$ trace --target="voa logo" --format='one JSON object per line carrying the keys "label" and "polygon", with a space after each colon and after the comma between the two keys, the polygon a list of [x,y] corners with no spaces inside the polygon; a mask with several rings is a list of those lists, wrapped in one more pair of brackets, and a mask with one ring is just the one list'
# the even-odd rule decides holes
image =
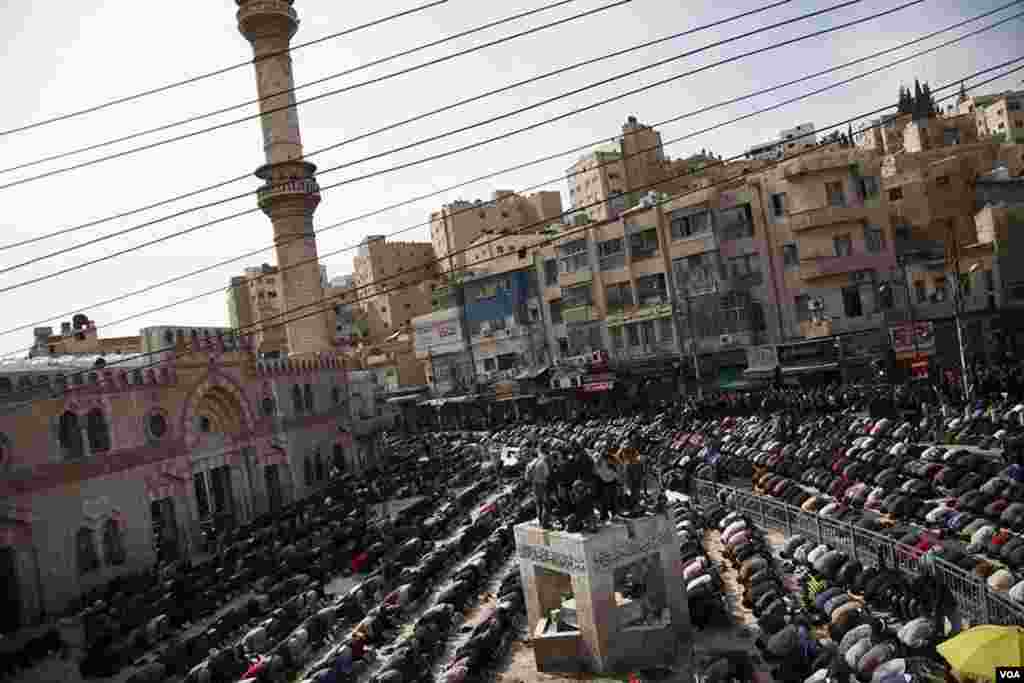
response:
{"label": "voa logo", "polygon": [[1024,667],[997,667],[995,681],[1024,681]]}

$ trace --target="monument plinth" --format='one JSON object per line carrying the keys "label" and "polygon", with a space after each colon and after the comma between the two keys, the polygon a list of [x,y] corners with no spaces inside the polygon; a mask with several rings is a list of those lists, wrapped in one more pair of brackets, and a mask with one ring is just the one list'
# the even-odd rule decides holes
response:
{"label": "monument plinth", "polygon": [[571,533],[543,529],[534,521],[515,526],[517,552],[526,600],[530,634],[538,671],[553,673],[617,673],[648,667],[671,666],[690,641],[691,630],[685,587],[681,577],[679,547],[675,528],[668,515],[660,514],[603,526],[596,533]]}

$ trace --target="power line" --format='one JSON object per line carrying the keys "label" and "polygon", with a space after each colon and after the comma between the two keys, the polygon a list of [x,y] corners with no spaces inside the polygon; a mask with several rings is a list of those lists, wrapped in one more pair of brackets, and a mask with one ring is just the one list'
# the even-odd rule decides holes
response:
{"label": "power line", "polygon": [[[782,107],[848,84],[988,31],[1024,15],[1019,13],[940,44],[911,54],[852,77],[679,137],[668,140],[663,145],[673,144]],[[989,15],[999,9],[968,19],[892,47],[789,81],[733,98],[655,123],[652,127],[665,125],[734,103],[822,76],[907,47]],[[376,210],[317,230],[317,234],[361,220],[407,204],[503,174],[574,153],[615,138],[603,138],[552,155],[480,176],[440,190]],[[94,304],[85,308],[100,307],[125,300],[161,287],[259,254],[273,247],[271,246],[249,252]],[[219,287],[154,308],[148,309],[108,323],[103,328],[129,321],[150,313],[157,312],[223,292],[225,288]],[[1,331],[2,336],[39,326],[51,321],[72,315],[77,311],[70,311],[53,317]],[[549,179],[520,191],[528,191],[574,177],[575,172],[561,177]],[[386,237],[391,237],[430,224],[428,222],[415,224],[391,233]],[[355,249],[357,244],[320,255],[317,260]],[[315,259],[307,259],[282,268],[282,272],[311,262]],[[653,147],[639,150],[623,158],[639,155],[657,149]],[[475,210],[470,207],[456,211],[452,215]],[[601,162],[600,167],[611,162]]]}
{"label": "power line", "polygon": [[0,131],[0,137],[26,131],[99,111],[173,89],[225,74],[234,70],[250,66],[256,62],[271,58],[366,29],[426,10],[448,2],[448,0],[435,0],[424,5],[406,10],[312,40],[294,45],[285,50],[273,52],[253,59],[234,64],[201,74],[129,95],[116,98],[106,102],[31,123]]}
{"label": "power line", "polygon": [[[819,150],[833,143],[824,142],[769,164],[754,171],[744,171],[737,175],[701,188],[671,195],[654,203],[653,208],[679,198],[705,191],[716,186],[728,185],[747,176],[762,173],[767,169]],[[278,327],[306,318],[328,312],[335,305],[329,301],[340,298],[336,295],[271,316],[272,319],[281,317],[298,310],[328,302],[328,307],[268,325],[263,320],[233,331],[232,336],[237,337],[248,336],[253,333],[242,333],[243,329],[256,328],[255,332]],[[133,370],[145,369],[169,361],[173,361],[181,355],[174,345],[160,349],[135,355],[109,364],[105,368],[146,357],[173,351],[173,356],[169,359],[158,359],[142,367],[132,367]],[[937,88],[932,92],[937,92],[956,87],[962,87],[964,81],[1011,64],[1024,60],[1024,55],[998,65],[978,71]],[[888,105],[835,123],[818,130],[839,129],[854,122],[892,109],[894,105]],[[533,250],[577,233],[592,229],[596,224],[588,224],[541,241],[529,248]],[[691,175],[699,174],[714,166],[722,166],[729,162],[744,158],[742,153],[728,159],[718,161],[698,170],[687,170],[671,179],[676,179]],[[1022,70],[1024,66],[1018,66],[1003,73],[970,86],[967,90],[972,90]],[[355,289],[365,289],[421,269],[421,266],[379,279],[361,286]],[[349,305],[408,287],[409,285],[400,284],[385,291],[359,297],[352,301],[342,302]],[[607,203],[608,198],[571,210],[568,214],[583,208],[591,208]],[[72,373],[71,377],[78,377],[95,371],[93,368]],[[884,120],[867,125],[863,130],[885,126]],[[485,263],[505,256],[496,255],[481,260],[476,263]],[[501,234],[483,244],[493,243],[502,239],[507,235]],[[14,407],[14,411],[35,401],[30,400]],[[665,182],[664,180],[638,189],[652,188]],[[939,99],[935,102],[940,102],[958,96],[953,94]],[[468,247],[455,253],[464,253],[470,249]],[[192,353],[188,349],[189,344],[186,344],[186,353]],[[526,226],[518,231],[520,232],[532,226]],[[434,259],[434,263],[445,259]],[[475,245],[471,248],[477,248],[481,245]]]}
{"label": "power line", "polygon": [[[632,2],[632,0],[618,0],[611,4],[533,29],[527,30],[471,48],[377,77],[263,111],[122,151],[1,184],[0,190],[3,190],[132,155],[261,118],[268,115],[355,90],[369,85],[373,85],[435,65],[484,48],[513,40],[517,38]],[[484,29],[478,28],[378,60],[376,63],[381,63]],[[304,87],[376,65],[369,63],[329,77],[305,84]],[[552,4],[524,14],[531,14],[577,0],[559,0]],[[293,87],[253,101],[257,102],[294,91]],[[521,17],[516,15],[512,18],[486,24],[483,28],[489,28]],[[248,105],[239,105],[215,112],[209,115],[230,111]],[[187,123],[194,119],[190,119],[179,123]],[[201,115],[194,121],[206,117]]]}
{"label": "power line", "polygon": [[[306,154],[301,159],[308,160],[315,156],[370,137],[488,97],[605,60],[737,20],[787,4],[793,0],[783,0],[741,13],[615,52],[605,54],[485,92],[386,126],[362,133]],[[181,195],[136,209],[50,233],[1,246],[0,251],[28,245],[132,215],[208,191],[220,188],[252,177],[250,172]],[[193,212],[253,195],[254,190],[179,212],[144,224],[138,227],[145,227]],[[125,234],[125,230],[109,234],[77,246],[82,247]],[[556,22],[531,30],[536,31],[563,23]],[[470,49],[479,50],[494,44],[489,43]],[[495,42],[503,42],[522,34],[517,34]],[[567,20],[578,18],[583,15],[577,15]],[[611,5],[600,9],[615,7]]]}
{"label": "power line", "polygon": [[[250,100],[154,127],[138,131],[107,140],[60,152],[5,168],[0,169],[2,174],[106,147],[185,125],[257,104],[269,99],[289,94],[386,63],[491,28],[565,5],[578,0],[560,0],[554,3],[462,31],[447,37],[432,41],[328,75],[319,79],[284,89]],[[577,18],[576,16],[529,31],[534,32]],[[485,46],[477,46],[474,50],[489,47],[496,43],[490,43]],[[782,4],[793,0],[783,0]],[[261,56],[260,61],[268,58]],[[128,150],[129,155],[135,150]]]}
{"label": "power line", "polygon": [[[912,0],[904,4],[866,17],[743,53],[657,81],[535,123],[482,140],[399,165],[364,174],[322,187],[321,192],[441,159],[512,137],[654,88],[739,60],[843,29],[920,4],[926,0]],[[835,10],[862,0],[849,1],[790,20],[742,34],[604,79],[488,119],[484,121],[471,124],[323,170],[319,176],[435,141],[519,114],[583,92],[692,55],[724,43],[732,42],[775,27]],[[86,268],[214,225],[259,211],[259,207],[245,210],[170,234],[84,262],[0,288],[0,294],[8,292]],[[38,257],[0,271],[4,273],[110,238],[105,236],[81,245]],[[114,234],[118,236],[144,227],[138,226]]]}

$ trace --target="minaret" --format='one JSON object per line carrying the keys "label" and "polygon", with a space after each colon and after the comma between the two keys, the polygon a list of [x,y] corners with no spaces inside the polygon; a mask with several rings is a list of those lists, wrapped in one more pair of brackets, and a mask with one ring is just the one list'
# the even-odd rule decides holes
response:
{"label": "minaret", "polygon": [[313,225],[313,214],[321,199],[314,165],[302,160],[303,152],[294,95],[289,44],[298,27],[299,21],[292,0],[235,0],[239,6],[237,17],[239,30],[252,45],[262,115],[261,119],[266,163],[254,173],[266,183],[258,192],[258,205],[270,219],[273,227],[277,261],[282,282],[281,291],[284,315],[270,324],[300,317],[286,325],[288,349],[291,355],[305,355],[330,351],[332,346],[325,313],[312,314],[328,306],[322,301],[324,295]]}

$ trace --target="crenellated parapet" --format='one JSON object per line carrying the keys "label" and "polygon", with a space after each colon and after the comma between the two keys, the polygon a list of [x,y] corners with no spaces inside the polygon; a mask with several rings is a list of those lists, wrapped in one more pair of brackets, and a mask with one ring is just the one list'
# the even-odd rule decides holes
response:
{"label": "crenellated parapet", "polygon": [[343,370],[343,363],[341,357],[331,354],[319,354],[312,357],[275,360],[261,360],[256,363],[256,373],[258,377],[263,378],[294,376],[305,376],[327,372]]}

